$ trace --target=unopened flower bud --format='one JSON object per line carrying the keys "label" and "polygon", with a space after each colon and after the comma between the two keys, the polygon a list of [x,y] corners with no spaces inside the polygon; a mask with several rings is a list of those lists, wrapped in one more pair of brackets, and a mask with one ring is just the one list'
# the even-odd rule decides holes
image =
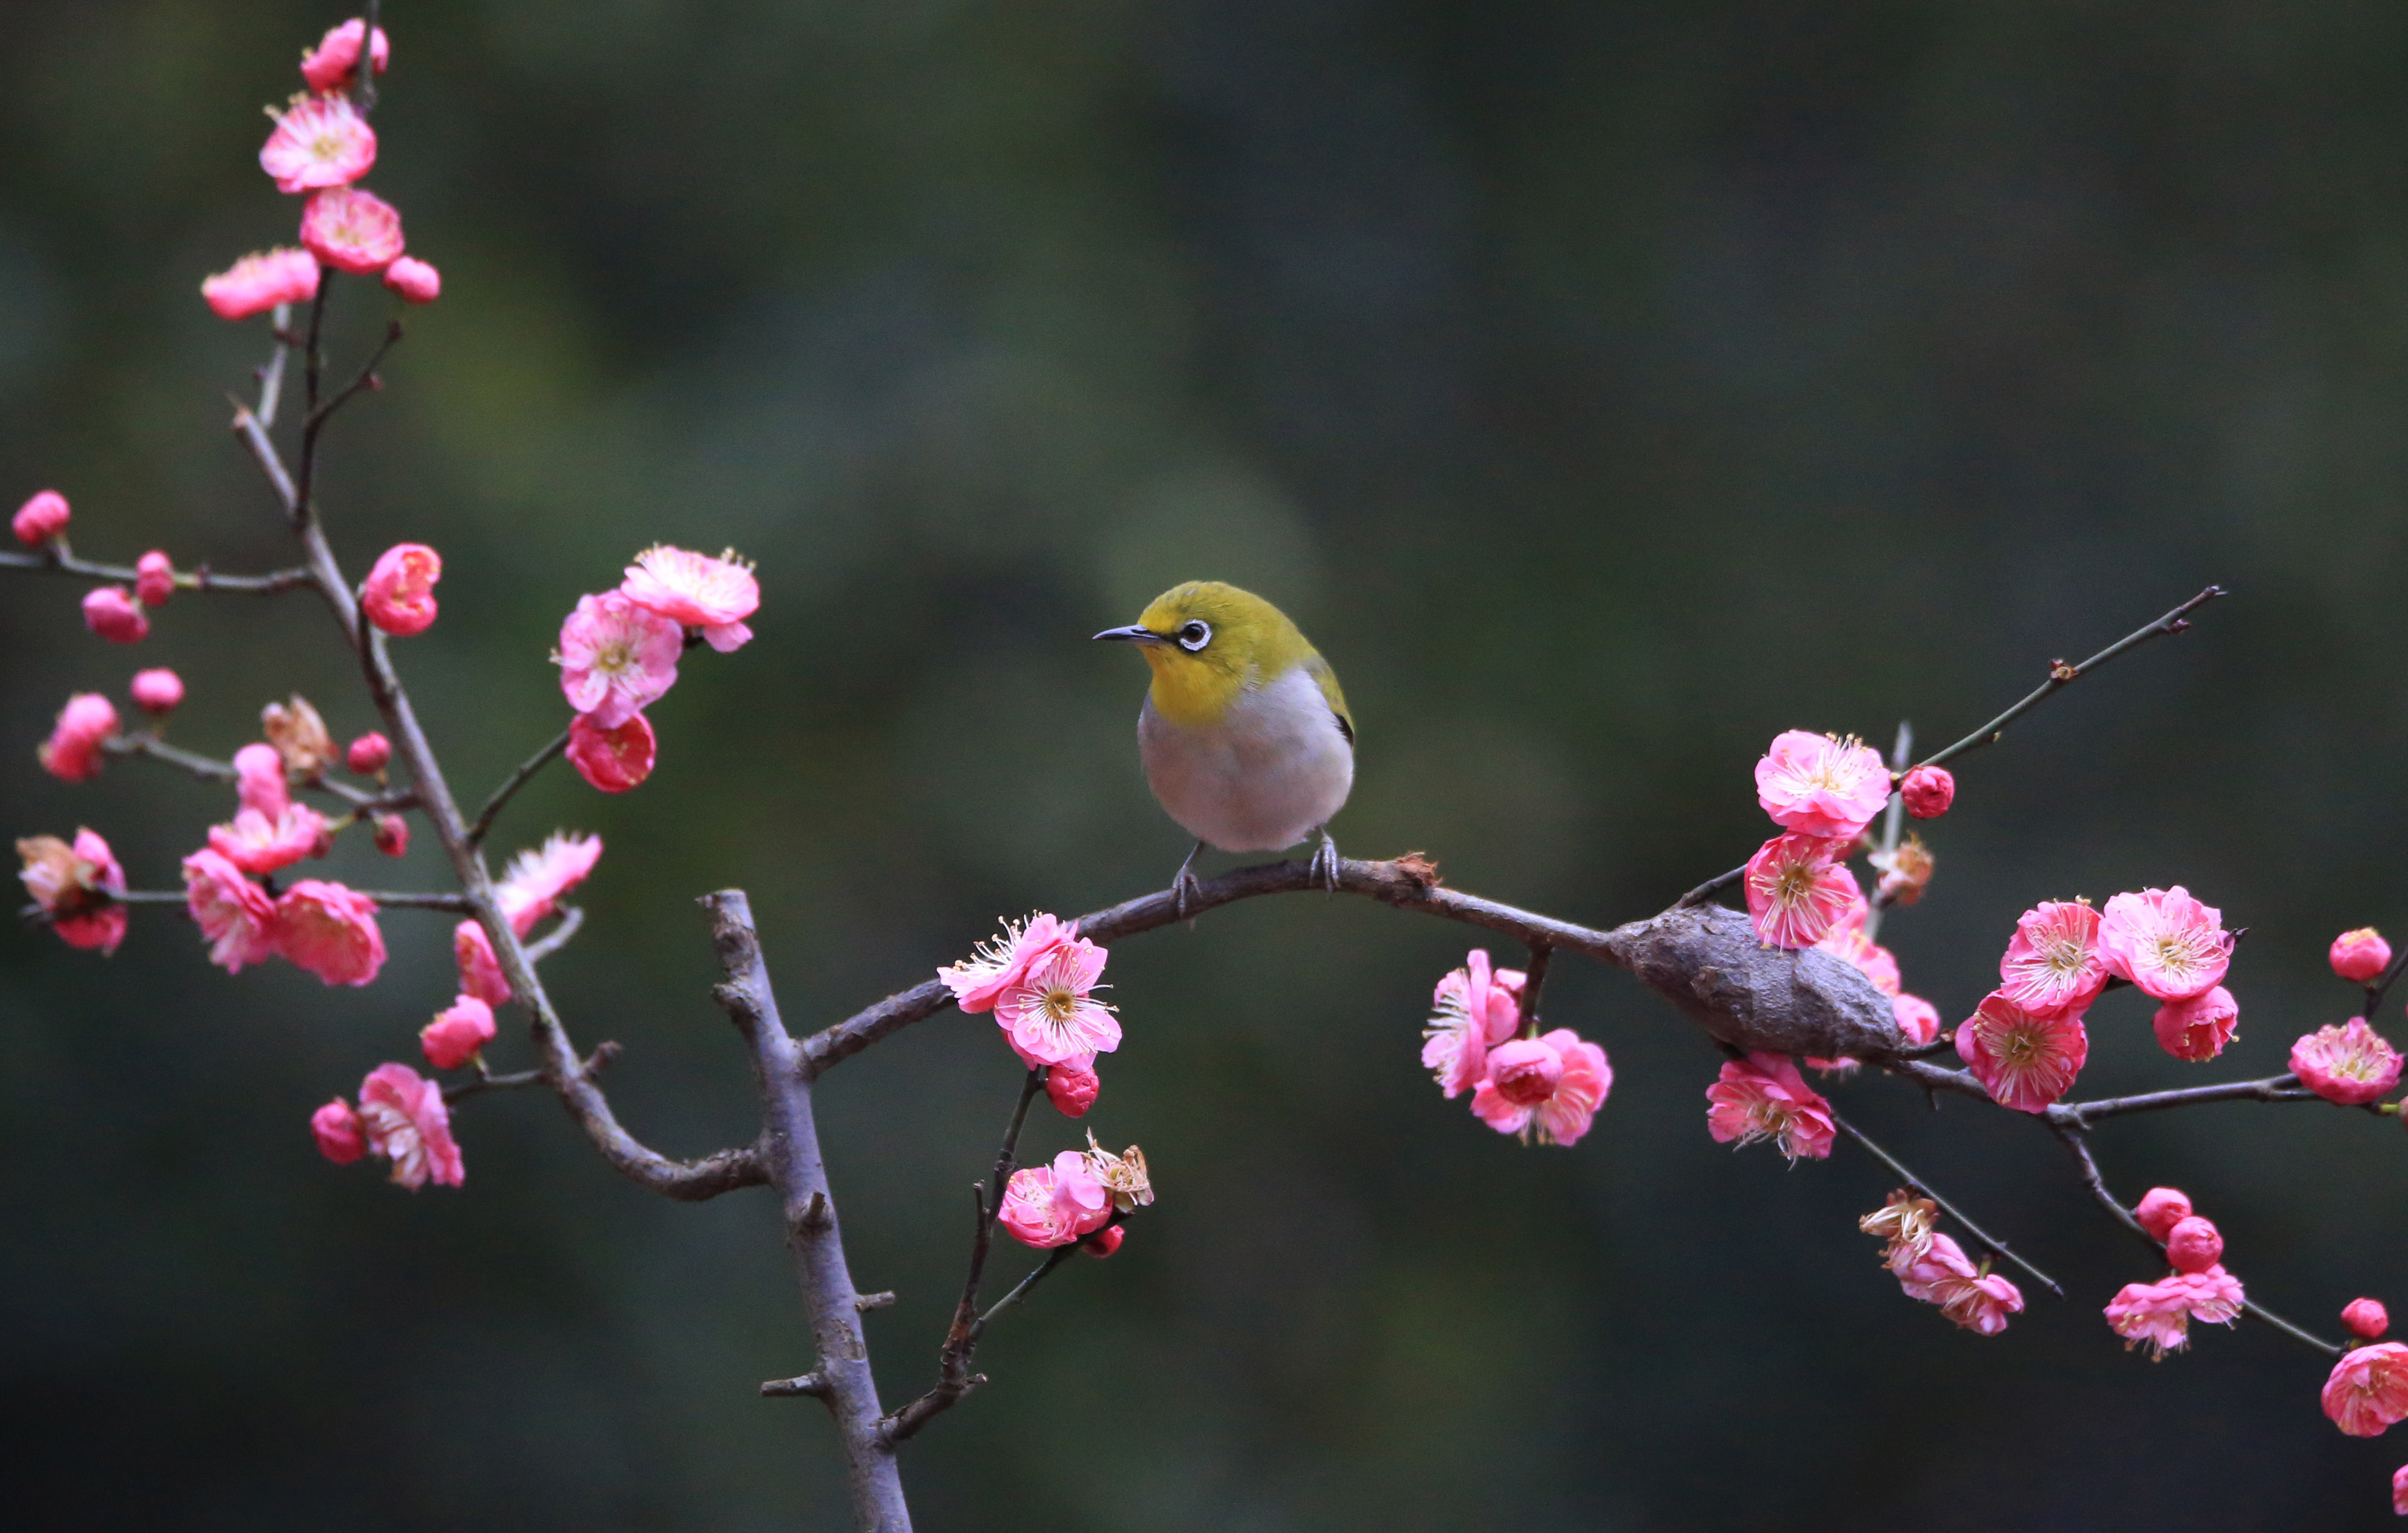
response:
{"label": "unopened flower bud", "polygon": [[1487,1059],[1488,1080],[1498,1096],[1517,1107],[1529,1107],[1550,1099],[1562,1078],[1566,1065],[1560,1053],[1545,1041],[1517,1038],[1490,1051]]}
{"label": "unopened flower bud", "polygon": [[288,772],[300,780],[314,781],[337,760],[336,746],[320,714],[305,698],[295,693],[288,704],[270,703],[262,711],[263,731],[279,753]]}
{"label": "unopened flower bud", "polygon": [[320,1152],[325,1158],[337,1165],[346,1165],[357,1161],[366,1152],[366,1142],[359,1117],[349,1103],[339,1096],[318,1109],[310,1120],[310,1127]]}
{"label": "unopened flower bud", "polygon": [[409,838],[408,823],[398,814],[383,814],[376,817],[373,824],[373,841],[378,851],[386,855],[398,858],[406,854]]}
{"label": "unopened flower bud", "polygon": [[2372,1341],[2381,1337],[2388,1328],[2387,1310],[2380,1301],[2370,1297],[2360,1297],[2346,1305],[2340,1314],[2344,1326],[2360,1339]]}
{"label": "unopened flower bud", "polygon": [[354,739],[347,748],[346,761],[351,772],[364,776],[372,775],[385,769],[392,758],[392,748],[389,740],[381,733],[371,731]]}
{"label": "unopened flower bud", "polygon": [[2167,1251],[2170,1259],[2178,1271],[2194,1274],[2203,1272],[2218,1263],[2224,1249],[2224,1241],[2214,1225],[2205,1218],[2194,1215],[2174,1223],[2167,1237]]}
{"label": "unopened flower bud", "polygon": [[1908,813],[1918,819],[1935,818],[1946,813],[1953,802],[1955,788],[1953,774],[1943,767],[1921,765],[1910,770],[1900,782],[1899,792]]}
{"label": "unopened flower bud", "polygon": [[385,285],[407,302],[421,305],[434,302],[440,294],[441,280],[438,270],[430,264],[414,257],[405,255],[394,261],[385,270],[382,279]]}
{"label": "unopened flower bud", "polygon": [[1099,1258],[1109,1257],[1120,1248],[1125,1235],[1125,1226],[1115,1224],[1105,1227],[1084,1238],[1080,1246],[1083,1254]]}
{"label": "unopened flower bud", "polygon": [[177,708],[184,696],[184,687],[178,675],[171,668],[158,667],[138,671],[132,680],[129,690],[134,701],[143,711],[163,717]]}
{"label": "unopened flower bud", "polygon": [[1075,1119],[1083,1116],[1096,1098],[1100,1088],[1099,1076],[1092,1069],[1070,1061],[1049,1066],[1045,1087],[1050,1100],[1064,1116]]}
{"label": "unopened flower bud", "polygon": [[2408,1516],[2408,1465],[2395,1471],[2392,1481],[2392,1492],[2395,1514],[2399,1516]]}
{"label": "unopened flower bud", "polygon": [[2375,928],[2370,926],[2343,933],[2332,941],[2329,954],[2330,965],[2340,978],[2357,983],[2369,983],[2378,977],[2391,961],[2392,950]]}
{"label": "unopened flower bud", "polygon": [[603,728],[591,713],[578,713],[572,720],[566,753],[572,766],[590,785],[605,793],[624,793],[642,783],[652,771],[656,757],[656,736],[641,711],[632,713],[618,727]]}
{"label": "unopened flower bud", "polygon": [[17,510],[12,519],[12,531],[20,542],[29,548],[38,548],[63,534],[71,518],[69,504],[64,496],[54,490],[44,490],[34,494]]}
{"label": "unopened flower bud", "polygon": [[437,1069],[451,1069],[464,1065],[496,1036],[496,1026],[490,1006],[473,996],[457,996],[452,1006],[440,1013],[421,1032],[422,1048],[428,1061]]}
{"label": "unopened flower bud", "polygon": [[2162,1241],[2168,1239],[2175,1225],[2192,1215],[2192,1205],[2186,1194],[2169,1187],[2157,1187],[2150,1190],[2142,1199],[2135,1211],[2138,1222],[2155,1238]]}
{"label": "unopened flower bud", "polygon": [[150,627],[149,621],[140,607],[122,585],[94,588],[82,600],[83,618],[92,632],[113,643],[135,643],[147,637]]}
{"label": "unopened flower bud", "polygon": [[386,31],[380,25],[369,42],[365,19],[353,18],[327,31],[317,47],[303,57],[301,71],[310,89],[322,93],[344,90],[356,83],[359,59],[364,42],[367,42],[373,72],[382,74],[389,67],[390,45]]}
{"label": "unopened flower bud", "polygon": [[136,597],[146,607],[160,608],[166,604],[175,588],[174,573],[170,560],[163,551],[153,550],[143,554],[136,562]]}
{"label": "unopened flower bud", "polygon": [[394,637],[409,637],[424,632],[437,619],[438,605],[431,591],[441,576],[441,558],[436,551],[423,544],[406,543],[394,546],[379,557],[361,591],[363,610],[374,626]]}

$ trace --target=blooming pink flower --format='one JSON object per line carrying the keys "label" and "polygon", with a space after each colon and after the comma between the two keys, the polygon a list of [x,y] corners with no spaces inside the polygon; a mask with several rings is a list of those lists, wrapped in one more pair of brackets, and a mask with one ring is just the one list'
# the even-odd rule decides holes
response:
{"label": "blooming pink flower", "polygon": [[21,543],[29,548],[38,548],[61,535],[71,521],[70,506],[64,496],[53,490],[43,490],[29,497],[13,515],[12,531]]}
{"label": "blooming pink flower", "polygon": [[1003,993],[1024,982],[1030,968],[1043,960],[1056,947],[1076,938],[1076,923],[1065,924],[1050,913],[1038,913],[1022,923],[1004,921],[1000,938],[976,944],[972,958],[938,969],[938,977],[953,994],[958,1010],[972,1014],[992,1010]]}
{"label": "blooming pink flower", "polygon": [[563,666],[562,688],[573,709],[593,713],[599,727],[615,728],[666,692],[674,684],[684,638],[679,624],[615,593],[583,596],[563,625],[553,661]]}
{"label": "blooming pink flower", "polygon": [[2216,1057],[2237,1034],[2237,1001],[2227,989],[2219,985],[2187,1000],[2165,1002],[2156,1010],[2153,1025],[2157,1039],[2168,1053],[2189,1062],[2203,1062]]}
{"label": "blooming pink flower", "polygon": [[2006,1328],[2008,1315],[2021,1311],[2025,1305],[2018,1288],[2001,1275],[1986,1273],[1971,1261],[1951,1236],[1934,1232],[1920,1255],[1912,1255],[1903,1246],[1892,1246],[1891,1268],[1908,1297],[1937,1305],[1953,1323],[1985,1336],[1997,1334]]}
{"label": "blooming pink flower", "polygon": [[1828,1102],[1805,1083],[1794,1062],[1775,1054],[1750,1053],[1744,1061],[1726,1061],[1715,1084],[1708,1088],[1710,1134],[1716,1142],[1737,1142],[1742,1146],[1762,1139],[1771,1139],[1792,1162],[1800,1157],[1828,1158],[1835,1132]]}
{"label": "blooming pink flower", "polygon": [[2230,1325],[2242,1311],[2246,1297],[2241,1283],[2217,1265],[2195,1273],[2179,1273],[2155,1283],[2125,1285],[2103,1310],[2110,1327],[2126,1340],[2127,1350],[2145,1342],[2150,1348],[2152,1360],[2161,1360],[2165,1354],[2186,1347],[2188,1324],[2192,1319]]}
{"label": "blooming pink flower", "polygon": [[403,253],[405,243],[400,216],[387,202],[362,189],[345,186],[315,192],[306,204],[298,234],[302,243],[321,263],[337,270],[362,275],[380,272]]}
{"label": "blooming pink flower", "polygon": [[2234,939],[2221,925],[2220,910],[2201,904],[2178,884],[2171,889],[2119,894],[2109,900],[2101,914],[2097,939],[2107,968],[2159,1000],[2187,999],[2220,982],[2229,967]]}
{"label": "blooming pink flower", "polygon": [[2408,1417],[2408,1344],[2379,1342],[2347,1352],[2334,1367],[2320,1395],[2325,1411],[2345,1434],[2363,1437],[2378,1436],[2393,1424]]}
{"label": "blooming pink flower", "polygon": [[344,1098],[337,1096],[317,1110],[310,1119],[310,1127],[320,1153],[335,1165],[348,1165],[360,1159],[366,1152],[367,1145],[364,1126],[359,1116]]}
{"label": "blooming pink flower", "polygon": [[474,996],[461,995],[421,1031],[420,1038],[424,1056],[437,1069],[452,1069],[464,1065],[496,1036],[496,1024],[489,1004]]}
{"label": "blooming pink flower", "polygon": [[80,782],[96,776],[102,767],[102,743],[118,732],[119,719],[113,705],[102,694],[74,694],[57,717],[52,734],[37,750],[37,758],[42,767],[64,781]]}
{"label": "blooming pink flower", "polygon": [[603,851],[602,838],[556,832],[538,849],[522,851],[513,858],[495,892],[497,902],[514,932],[523,938],[538,922],[553,912],[560,897],[590,875]]}
{"label": "blooming pink flower", "polygon": [[123,587],[112,585],[92,589],[82,599],[82,609],[85,622],[92,632],[111,642],[123,644],[137,642],[149,635],[150,624],[147,615]]}
{"label": "blooming pink flower", "polygon": [[1945,813],[1952,805],[1955,789],[1953,775],[1946,768],[1934,766],[1918,766],[1906,773],[1899,787],[1907,812],[1917,819],[1936,818]]}
{"label": "blooming pink flower", "polygon": [[1013,1173],[1007,1184],[998,1218],[1008,1232],[1025,1244],[1042,1249],[1065,1245],[1107,1224],[1112,1212],[1111,1196],[1082,1153],[1067,1150],[1056,1156],[1051,1167],[1024,1168]]}
{"label": "blooming pink flower", "polygon": [[2102,990],[2111,976],[2098,940],[2100,915],[2086,901],[2042,901],[2018,919],[2016,929],[2000,961],[2000,993],[2022,1010],[2047,1016],[2080,1015]]}
{"label": "blooming pink flower", "polygon": [[1955,1048],[1997,1102],[2018,1110],[2038,1113],[2066,1095],[2086,1060],[2087,1035],[2079,1015],[2047,1016],[2025,1010],[1998,991],[1983,1000],[1973,1016],[1955,1028]]}
{"label": "blooming pink flower", "polygon": [[398,858],[406,855],[409,838],[408,823],[398,814],[380,814],[374,818],[372,838],[377,851],[388,856]]}
{"label": "blooming pink flower", "polygon": [[2387,1094],[2399,1081],[2402,1068],[2402,1057],[2361,1018],[2352,1018],[2345,1025],[2327,1025],[2296,1040],[2289,1061],[2291,1070],[2318,1096],[2341,1105],[2351,1106],[2373,1102]]}
{"label": "blooming pink flower", "polygon": [[408,303],[422,305],[433,302],[440,295],[441,280],[437,268],[428,263],[404,254],[385,269],[382,279],[386,286]]}
{"label": "blooming pink flower", "polygon": [[2388,1328],[2387,1310],[2380,1301],[2370,1297],[2359,1297],[2344,1307],[2340,1315],[2345,1327],[2361,1340],[2372,1340],[2383,1335]]}
{"label": "blooming pink flower", "polygon": [[1859,1228],[1886,1241],[1883,1261],[1895,1271],[1902,1271],[1926,1255],[1935,1238],[1936,1202],[1899,1189],[1886,1199],[1883,1208],[1859,1219]]}
{"label": "blooming pink flower", "polygon": [[279,933],[278,909],[265,892],[219,852],[205,849],[184,858],[181,867],[187,886],[189,912],[211,945],[209,961],[237,974],[245,965],[258,964],[277,951]]}
{"label": "blooming pink flower", "polygon": [[238,800],[242,808],[252,809],[275,819],[292,803],[282,755],[271,745],[255,742],[238,749],[232,759],[236,772]]}
{"label": "blooming pink flower", "polygon": [[1857,967],[1882,995],[1894,997],[1902,991],[1902,978],[1895,956],[1886,949],[1866,938],[1861,918],[1835,925],[1813,946]]}
{"label": "blooming pink flower", "polygon": [[2183,1220],[2192,1216],[2193,1205],[2184,1192],[2169,1187],[2156,1187],[2144,1195],[2135,1211],[2137,1221],[2157,1239],[2162,1243],[2169,1238],[2173,1227]]}
{"label": "blooming pink flower", "polygon": [[348,98],[296,96],[288,111],[271,114],[277,124],[258,155],[262,168],[273,179],[280,193],[296,193],[349,185],[366,174],[377,158],[377,137],[366,121],[354,110]]}
{"label": "blooming pink flower", "polygon": [[392,749],[389,739],[379,732],[369,731],[351,741],[346,750],[346,763],[352,773],[365,776],[383,771],[392,760]]}
{"label": "blooming pink flower", "polygon": [[1757,938],[1768,946],[1788,949],[1808,948],[1824,937],[1838,920],[1864,899],[1853,874],[1837,858],[1847,843],[1792,832],[1767,841],[1747,864],[1743,875],[1745,897]]}
{"label": "blooming pink flower", "polygon": [[1477,1083],[1471,1105],[1475,1114],[1499,1133],[1518,1135],[1524,1142],[1568,1146],[1575,1143],[1590,1130],[1595,1113],[1612,1089],[1612,1072],[1604,1050],[1569,1029],[1555,1029],[1536,1039],[1514,1039],[1489,1052],[1486,1075]]}
{"label": "blooming pink flower", "polygon": [[1892,997],[1894,1016],[1900,1030],[1911,1046],[1920,1047],[1937,1040],[1941,1028],[1940,1014],[1934,1005],[1923,997],[1902,993]]}
{"label": "blooming pink flower", "polygon": [[1064,1116],[1075,1119],[1084,1116],[1099,1094],[1101,1081],[1093,1068],[1093,1058],[1092,1054],[1081,1058],[1058,1062],[1048,1067],[1045,1086],[1050,1100]]}
{"label": "blooming pink flower", "polygon": [[437,1082],[422,1078],[407,1066],[388,1062],[369,1073],[361,1085],[359,1110],[370,1150],[392,1162],[392,1182],[414,1190],[431,1181],[440,1185],[461,1186],[465,1179],[464,1161],[450,1129],[448,1110]]}
{"label": "blooming pink flower", "polygon": [[472,918],[457,924],[454,934],[454,951],[461,992],[485,1002],[490,1008],[506,1004],[511,997],[512,992],[503,974],[490,939],[479,921]]}
{"label": "blooming pink flower", "polygon": [[[367,27],[364,19],[354,18],[329,30],[315,49],[305,54],[301,66],[302,76],[314,92],[328,93],[345,89],[355,81],[363,37]],[[391,50],[387,33],[380,25],[376,31],[370,50],[372,70],[379,75],[387,71]]]}
{"label": "blooming pink flower", "polygon": [[131,681],[129,692],[137,708],[155,716],[164,716],[177,708],[184,697],[184,688],[179,677],[170,668],[155,667],[137,671]]}
{"label": "blooming pink flower", "polygon": [[729,653],[749,640],[752,633],[742,621],[757,609],[760,600],[758,585],[750,564],[728,550],[716,558],[664,544],[643,552],[626,570],[620,593],[644,608],[683,626],[695,627],[715,651]]}
{"label": "blooming pink flower", "polygon": [[370,622],[386,634],[407,638],[422,633],[436,622],[438,604],[431,591],[441,576],[441,556],[429,546],[405,542],[388,549],[379,557],[361,591],[361,607]]}
{"label": "blooming pink flower", "polygon": [[136,597],[144,607],[158,608],[166,604],[175,588],[174,574],[171,562],[164,551],[152,550],[142,554],[136,562]]}
{"label": "blooming pink flower", "polygon": [[208,846],[246,873],[262,874],[274,872],[314,855],[322,855],[321,843],[329,837],[329,826],[314,809],[298,803],[287,805],[280,814],[271,817],[255,809],[240,809],[231,823],[211,826],[208,834]]}
{"label": "blooming pink flower", "polygon": [[643,782],[654,768],[657,738],[641,711],[631,715],[616,728],[605,728],[595,724],[594,714],[579,713],[572,718],[566,755],[581,778],[599,791],[614,794],[628,791]]}
{"label": "blooming pink flower", "polygon": [[2166,1236],[2167,1254],[2177,1272],[2191,1274],[2202,1272],[2218,1264],[2224,1249],[2224,1243],[2219,1232],[2212,1221],[2194,1214],[2177,1221]]}
{"label": "blooming pink flower", "polygon": [[1857,741],[1792,729],[1777,736],[1755,770],[1760,805],[1778,824],[1807,837],[1853,840],[1884,808],[1891,791],[1891,778],[1878,752]]}
{"label": "blooming pink flower", "polygon": [[1521,1026],[1519,1001],[1526,981],[1523,971],[1493,969],[1486,950],[1471,950],[1464,966],[1441,977],[1434,989],[1434,1013],[1424,1030],[1423,1067],[1430,1068],[1448,1099],[1476,1086],[1484,1073],[1487,1049],[1512,1037]]}
{"label": "blooming pink flower", "polygon": [[1117,1049],[1123,1032],[1110,1007],[1091,996],[1107,961],[1108,950],[1075,937],[1053,949],[995,1001],[994,1013],[1013,1049],[1031,1067]]}
{"label": "blooming pink flower", "polygon": [[336,882],[301,879],[283,894],[276,904],[276,952],[328,984],[365,985],[373,980],[385,960],[386,951],[376,918],[376,905],[365,895]]}
{"label": "blooming pink flower", "polygon": [[20,877],[32,899],[49,916],[53,931],[71,947],[113,953],[127,930],[127,911],[111,897],[125,893],[124,872],[104,838],[80,826],[72,844],[54,837],[43,836],[17,840],[16,849],[23,863]]}
{"label": "blooming pink flower", "polygon": [[2329,950],[2329,961],[2336,975],[2344,980],[2362,984],[2374,981],[2389,964],[2392,954],[2390,947],[2375,928],[2370,926],[2343,933],[2333,940]]}
{"label": "blooming pink flower", "polygon": [[210,308],[223,320],[242,320],[272,309],[280,305],[306,302],[316,296],[320,277],[319,262],[308,251],[281,247],[244,256],[226,271],[206,278],[200,289]]}

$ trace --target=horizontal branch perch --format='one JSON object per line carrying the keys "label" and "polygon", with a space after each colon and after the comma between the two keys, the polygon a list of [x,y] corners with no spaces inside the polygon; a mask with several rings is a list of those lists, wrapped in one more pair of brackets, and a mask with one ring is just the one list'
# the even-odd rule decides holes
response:
{"label": "horizontal branch perch", "polygon": [[[220,575],[204,566],[174,574],[174,585],[179,590],[267,595],[310,585],[312,575],[306,567],[280,570],[260,575]],[[90,580],[131,583],[139,578],[136,568],[80,559],[63,548],[46,552],[0,552],[0,567],[54,573]]]}

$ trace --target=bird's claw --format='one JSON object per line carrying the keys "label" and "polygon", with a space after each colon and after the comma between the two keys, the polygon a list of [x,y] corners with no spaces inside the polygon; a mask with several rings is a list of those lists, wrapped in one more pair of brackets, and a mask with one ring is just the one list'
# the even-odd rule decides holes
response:
{"label": "bird's claw", "polygon": [[1172,888],[1176,918],[1180,920],[1189,920],[1192,903],[1200,904],[1201,896],[1200,881],[1189,868],[1182,867],[1174,880]]}
{"label": "bird's claw", "polygon": [[1333,839],[1325,830],[1309,865],[1309,880],[1321,885],[1333,894],[1340,888],[1340,855]]}

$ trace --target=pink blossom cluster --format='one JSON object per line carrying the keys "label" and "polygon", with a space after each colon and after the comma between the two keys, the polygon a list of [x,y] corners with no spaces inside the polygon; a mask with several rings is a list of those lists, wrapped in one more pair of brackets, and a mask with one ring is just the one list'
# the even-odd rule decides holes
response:
{"label": "pink blossom cluster", "polygon": [[1120,1245],[1121,1227],[1105,1228],[1115,1217],[1154,1201],[1148,1168],[1140,1149],[1133,1145],[1118,1155],[1103,1150],[1090,1132],[1087,1151],[1064,1151],[1048,1166],[1018,1169],[1007,1182],[996,1217],[1010,1235],[1027,1245],[1044,1250],[1083,1240],[1094,1254],[1108,1255]]}
{"label": "pink blossom cluster", "polygon": [[1883,1208],[1860,1219],[1858,1227],[1885,1240],[1883,1264],[1898,1278],[1907,1297],[1937,1306],[1951,1322],[1986,1337],[2006,1329],[2009,1315],[2022,1311],[2025,1303],[2018,1288],[2008,1279],[1972,1262],[1953,1238],[1936,1229],[1937,1203],[1901,1190],[1893,1193]]}
{"label": "pink blossom cluster", "polygon": [[465,1163],[450,1128],[449,1112],[439,1084],[397,1063],[387,1063],[369,1072],[361,1084],[357,1108],[338,1096],[319,1109],[309,1124],[322,1155],[337,1165],[350,1164],[371,1153],[390,1162],[392,1182],[414,1191],[428,1182],[456,1187],[465,1184]]}
{"label": "pink blossom cluster", "polygon": [[1793,1163],[1800,1158],[1828,1158],[1837,1130],[1827,1100],[1806,1083],[1796,1063],[1784,1057],[1762,1052],[1724,1063],[1715,1083],[1707,1088],[1709,1132],[1716,1142],[1744,1145],[1769,1139]]}
{"label": "pink blossom cluster", "polygon": [[1049,1096],[1068,1117],[1083,1115],[1100,1090],[1095,1068],[1096,1054],[1118,1050],[1123,1029],[1111,1007],[1095,997],[1109,951],[1077,935],[1077,924],[1039,912],[1020,923],[1004,922],[1000,937],[977,945],[971,957],[937,971],[964,1013],[992,1012],[1008,1046],[1030,1070],[1046,1069]]}
{"label": "pink blossom cluster", "polygon": [[[80,607],[87,628],[108,642],[131,644],[142,640],[150,633],[148,609],[164,607],[174,594],[179,580],[166,552],[155,548],[137,558],[132,589],[121,584],[95,587],[82,597]],[[73,516],[67,499],[56,490],[42,490],[30,496],[12,516],[12,533],[28,549],[64,551],[64,532]]]}
{"label": "pink blossom cluster", "polygon": [[649,777],[656,757],[656,738],[642,711],[676,683],[680,657],[690,642],[704,642],[719,652],[731,652],[752,638],[746,620],[759,608],[759,587],[751,566],[729,550],[715,557],[659,544],[638,555],[616,592],[584,595],[563,623],[552,661],[561,666],[562,689],[574,712],[566,752],[572,765],[590,784],[606,793],[626,792]]}
{"label": "pink blossom cluster", "polygon": [[[293,96],[284,110],[269,109],[275,125],[259,153],[259,164],[281,193],[307,196],[299,226],[300,248],[281,247],[248,255],[202,283],[203,296],[220,317],[236,321],[317,296],[322,268],[381,277],[386,286],[408,303],[427,303],[440,294],[440,274],[431,265],[406,253],[400,216],[391,205],[355,184],[375,166],[378,137],[349,93],[358,79],[366,23],[355,18],[329,31],[301,63],[307,91]],[[368,48],[374,71],[388,67],[390,44],[380,26]]]}
{"label": "pink blossom cluster", "polygon": [[1434,987],[1433,1014],[1424,1028],[1423,1063],[1449,1099],[1471,1092],[1471,1111],[1495,1130],[1532,1143],[1570,1146],[1584,1136],[1612,1085],[1612,1070],[1603,1049],[1564,1027],[1539,1034],[1534,1021],[1526,1028],[1523,1009],[1527,978],[1523,971],[1495,968],[1486,950],[1472,950],[1464,966],[1442,976]]}
{"label": "pink blossom cluster", "polygon": [[2150,1235],[2165,1246],[2172,1272],[2156,1282],[2125,1284],[2104,1309],[2105,1319],[2129,1349],[2146,1343],[2152,1361],[2187,1346],[2190,1321],[2231,1325],[2247,1301],[2243,1286],[2219,1264],[2225,1244],[2214,1223],[2194,1213],[2189,1198],[2178,1189],[2158,1187],[2143,1196],[2135,1215]]}

